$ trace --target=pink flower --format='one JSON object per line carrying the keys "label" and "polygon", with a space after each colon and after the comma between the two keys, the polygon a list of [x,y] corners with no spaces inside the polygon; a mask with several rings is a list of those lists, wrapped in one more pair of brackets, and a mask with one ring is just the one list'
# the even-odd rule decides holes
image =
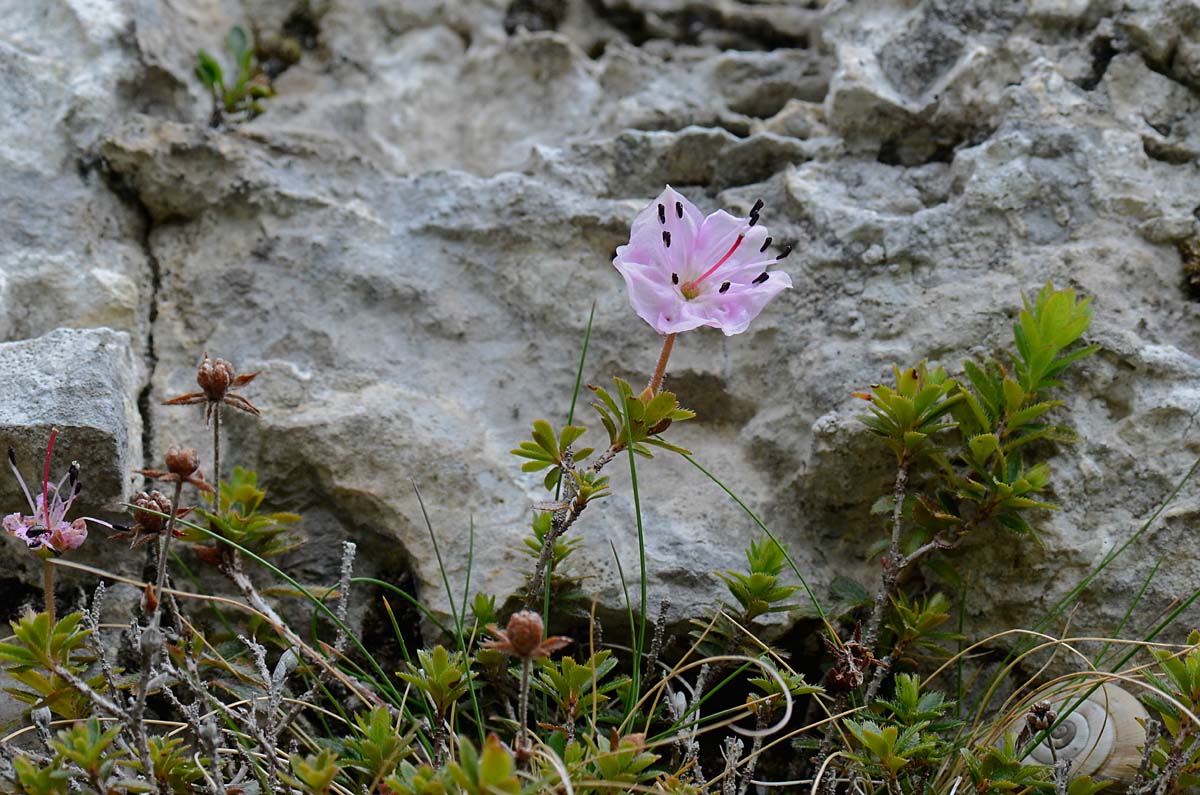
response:
{"label": "pink flower", "polygon": [[[10,465],[30,506],[31,515],[23,515],[19,512],[5,516],[1,522],[4,530],[27,545],[30,550],[55,555],[77,548],[83,544],[88,534],[86,520],[106,526],[111,526],[97,519],[79,518],[69,522],[65,518],[81,489],[78,464],[73,462],[62,479],[55,486],[49,483],[49,469],[52,450],[58,431],[53,429],[47,448],[41,493],[34,499],[17,467],[15,451],[9,447],[8,454]],[[51,497],[47,506],[47,493]],[[63,494],[64,486],[66,490],[65,500]]]}
{"label": "pink flower", "polygon": [[776,255],[766,253],[773,243],[765,228],[758,224],[762,201],[757,202],[746,218],[738,218],[720,210],[705,217],[691,202],[668,186],[656,200],[652,202],[634,219],[629,244],[617,248],[613,264],[626,281],[631,304],[639,316],[661,334],[672,334],[704,326],[720,328],[727,336],[743,332],[771,299],[792,285],[789,275],[781,271],[768,271],[769,266],[791,253],[788,246]]}

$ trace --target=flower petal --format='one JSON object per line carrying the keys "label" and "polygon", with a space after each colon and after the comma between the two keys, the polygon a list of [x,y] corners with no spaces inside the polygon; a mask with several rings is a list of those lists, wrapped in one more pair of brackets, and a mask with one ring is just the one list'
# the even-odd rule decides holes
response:
{"label": "flower petal", "polygon": [[[759,224],[752,227],[748,226],[749,219],[736,217],[722,210],[718,210],[705,219],[697,235],[693,259],[697,270],[690,278],[699,278],[716,264],[733,248],[733,252],[721,267],[708,278],[728,280],[727,271],[762,257],[760,250],[768,235],[766,228]],[[734,245],[739,235],[744,235],[743,241],[734,249]]]}
{"label": "flower petal", "polygon": [[[659,265],[668,274],[677,273],[684,279],[689,266],[696,236],[704,217],[700,210],[682,195],[669,186],[639,213],[632,225],[629,246],[624,249],[618,248],[618,258]],[[664,231],[670,236],[670,246],[665,244]]]}
{"label": "flower petal", "polygon": [[49,545],[56,551],[60,553],[76,549],[87,540],[88,532],[85,521],[81,518],[70,523],[62,522],[58,524],[52,533],[48,541]]}
{"label": "flower petal", "polygon": [[630,302],[636,313],[660,334],[668,334],[691,329],[703,325],[702,321],[680,324],[686,303],[667,273],[651,265],[618,261],[613,262],[626,281]]}
{"label": "flower petal", "polygon": [[10,534],[24,539],[24,534],[28,526],[32,524],[32,516],[28,519],[18,512],[5,516],[2,521],[3,528]]}
{"label": "flower petal", "polygon": [[695,312],[706,319],[705,325],[719,328],[728,336],[743,333],[771,299],[792,286],[790,276],[784,271],[771,271],[766,281],[755,284],[733,284],[723,293],[716,291],[707,291],[689,303],[696,306]]}

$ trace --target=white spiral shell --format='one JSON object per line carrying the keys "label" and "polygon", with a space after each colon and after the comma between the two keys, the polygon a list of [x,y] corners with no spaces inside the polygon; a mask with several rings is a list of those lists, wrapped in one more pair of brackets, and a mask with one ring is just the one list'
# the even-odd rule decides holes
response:
{"label": "white spiral shell", "polygon": [[[1048,738],[1032,750],[1030,758],[1040,764],[1051,765],[1066,758],[1072,760],[1071,775],[1113,780],[1119,784],[1129,784],[1134,777],[1141,760],[1141,750],[1146,738],[1144,726],[1148,713],[1138,700],[1126,691],[1106,683],[1094,692],[1056,727]],[[1054,710],[1059,714],[1078,699],[1077,695],[1050,699]]]}

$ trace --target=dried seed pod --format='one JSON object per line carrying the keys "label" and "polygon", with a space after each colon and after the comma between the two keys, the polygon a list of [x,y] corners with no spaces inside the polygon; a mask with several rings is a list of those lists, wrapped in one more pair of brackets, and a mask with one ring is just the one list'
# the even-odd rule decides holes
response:
{"label": "dried seed pod", "polygon": [[172,509],[171,500],[158,490],[153,490],[149,492],[141,491],[133,499],[134,509],[133,513],[135,521],[142,532],[152,534],[160,533],[165,527]]}
{"label": "dried seed pod", "polygon": [[506,625],[505,633],[512,648],[513,655],[522,658],[532,657],[537,650],[542,641],[544,630],[544,622],[538,613],[524,610],[513,614]]}
{"label": "dried seed pod", "polygon": [[182,478],[187,478],[197,471],[199,464],[198,452],[193,448],[184,448],[173,444],[166,453],[166,465],[169,472]]}
{"label": "dried seed pod", "polygon": [[209,359],[206,354],[198,367],[196,380],[208,400],[216,402],[224,399],[236,376],[234,369],[231,363],[223,359]]}

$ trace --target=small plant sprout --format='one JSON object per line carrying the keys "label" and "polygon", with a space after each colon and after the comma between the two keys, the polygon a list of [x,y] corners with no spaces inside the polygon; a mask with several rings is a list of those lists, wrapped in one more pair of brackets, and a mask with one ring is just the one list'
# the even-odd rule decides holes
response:
{"label": "small plant sprout", "polygon": [[55,610],[53,567],[49,559],[80,547],[87,540],[87,521],[112,528],[107,522],[87,517],[78,518],[68,523],[65,517],[82,489],[78,462],[72,462],[67,472],[57,484],[50,483],[51,458],[58,431],[53,429],[48,440],[41,479],[42,491],[34,498],[19,470],[14,449],[10,447],[7,452],[10,467],[19,484],[31,511],[28,516],[17,512],[5,516],[2,523],[6,532],[44,559],[43,579],[45,607],[53,623]]}
{"label": "small plant sprout", "polygon": [[435,764],[440,765],[447,752],[448,721],[451,711],[460,698],[468,692],[470,679],[474,676],[460,651],[450,652],[441,644],[428,651],[423,649],[418,651],[418,665],[409,665],[409,670],[398,672],[398,676],[425,696],[433,710],[434,736],[432,740]]}
{"label": "small plant sprout", "polygon": [[264,111],[260,100],[272,96],[274,92],[268,75],[259,67],[250,37],[244,28],[235,25],[230,31],[226,40],[226,46],[233,58],[232,82],[228,82],[220,63],[214,56],[202,49],[197,52],[196,75],[209,91],[212,99],[211,127],[219,127],[227,116],[236,116],[248,121]]}
{"label": "small plant sprout", "polygon": [[497,650],[520,660],[521,666],[518,717],[519,729],[516,742],[516,751],[520,756],[528,752],[528,736],[527,720],[531,667],[534,660],[546,658],[556,651],[564,648],[572,642],[569,638],[557,636],[543,639],[544,625],[540,614],[529,610],[523,610],[511,615],[505,629],[501,630],[494,624],[487,628],[497,639],[486,643],[483,647]]}
{"label": "small plant sprout", "polygon": [[[302,538],[294,526],[301,519],[297,514],[282,512],[268,512],[261,510],[268,493],[259,488],[256,473],[236,466],[230,480],[220,484],[217,501],[212,510],[201,509],[200,513],[208,520],[210,531],[262,557],[271,557],[293,550],[301,544]],[[207,560],[220,563],[220,555],[236,551],[232,546],[219,543],[217,549],[211,546],[193,547]]]}

